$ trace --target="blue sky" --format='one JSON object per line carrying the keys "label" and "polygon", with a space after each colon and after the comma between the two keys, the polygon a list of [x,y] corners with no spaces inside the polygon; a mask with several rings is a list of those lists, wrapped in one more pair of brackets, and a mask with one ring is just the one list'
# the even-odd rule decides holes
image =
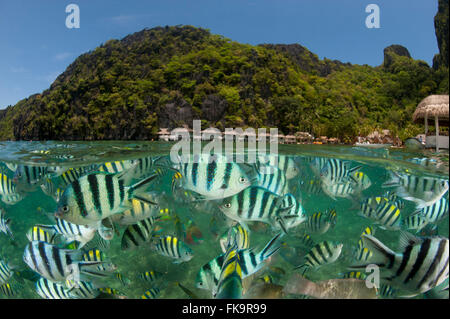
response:
{"label": "blue sky", "polygon": [[[239,42],[252,44],[271,43],[299,43],[319,56],[358,64],[381,65],[383,58],[383,49],[390,44],[400,44],[407,47],[413,58],[425,60],[431,66],[433,56],[438,52],[433,19],[437,11],[437,0],[245,0],[107,0],[44,0],[40,1],[0,0],[0,110],[32,94],[41,92],[50,86],[56,77],[79,55],[91,50],[110,39],[120,39],[130,33],[157,26],[184,24],[210,29],[212,33],[220,34]],[[68,29],[65,25],[67,14],[64,9],[72,2],[80,7],[80,29]],[[373,3],[380,7],[380,29],[366,29],[365,20],[368,15],[365,11],[366,6]]]}

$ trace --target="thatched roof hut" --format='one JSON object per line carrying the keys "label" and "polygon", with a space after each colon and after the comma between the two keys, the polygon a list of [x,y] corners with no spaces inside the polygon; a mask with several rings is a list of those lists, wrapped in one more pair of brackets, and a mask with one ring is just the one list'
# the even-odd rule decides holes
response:
{"label": "thatched roof hut", "polygon": [[438,151],[439,147],[444,148],[449,148],[449,141],[448,136],[439,136],[439,122],[445,126],[449,126],[449,95],[431,95],[421,101],[417,107],[413,115],[413,122],[420,122],[423,118],[425,125],[425,136],[428,132],[428,119],[434,120],[436,129],[436,136],[426,136],[426,147],[436,147],[436,151]]}
{"label": "thatched roof hut", "polygon": [[443,125],[448,125],[449,119],[449,95],[430,95],[421,101],[418,105],[413,115],[413,121],[418,122],[422,119],[428,118],[433,120],[437,116],[439,121]]}

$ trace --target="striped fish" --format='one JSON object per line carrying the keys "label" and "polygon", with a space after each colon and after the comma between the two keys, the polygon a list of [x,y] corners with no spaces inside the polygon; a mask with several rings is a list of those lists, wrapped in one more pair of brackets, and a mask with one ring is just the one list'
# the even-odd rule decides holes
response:
{"label": "striped fish", "polygon": [[[134,166],[133,171],[133,177],[137,179],[143,178],[152,174],[153,174],[154,171],[156,167],[161,165],[164,167],[166,164],[164,161],[167,158],[158,156],[157,157],[153,157],[147,156],[149,157],[145,157],[134,160],[133,161]],[[167,164],[169,163],[171,162],[167,159]]]}
{"label": "striped fish", "polygon": [[[270,240],[266,246],[258,253],[254,253],[252,249],[240,250],[238,253],[242,261],[241,265],[243,278],[245,278],[252,275],[261,269],[265,265],[265,261],[278,251],[281,247],[280,239],[282,235],[278,234]],[[225,253],[223,253],[206,264],[202,266],[196,277],[196,287],[202,289],[206,289],[211,291],[214,296],[217,291],[217,287],[220,277],[222,267],[224,263]]]}
{"label": "striped fish", "polygon": [[361,166],[357,166],[352,168],[348,168],[349,163],[335,158],[330,158],[320,171],[320,175],[324,184],[331,185],[337,183],[346,183],[352,181],[358,184],[357,180],[355,180],[351,174],[361,168]]}
{"label": "striped fish", "polygon": [[296,215],[286,215],[286,211],[292,208],[292,206],[286,207],[283,206],[283,198],[259,186],[252,186],[245,189],[241,192],[233,196],[223,199],[218,208],[228,217],[242,224],[249,221],[259,221],[273,225],[278,224],[286,233],[286,229],[284,219],[296,218]]}
{"label": "striped fish", "polygon": [[155,281],[163,276],[163,273],[157,271],[151,270],[150,271],[146,271],[138,275],[138,279],[139,278],[144,281],[151,282],[155,282]]}
{"label": "striped fish", "polygon": [[32,226],[34,227],[30,228],[26,235],[29,241],[41,241],[46,242],[50,244],[55,244],[57,235],[59,235],[54,231],[48,231],[41,227],[37,226]]}
{"label": "striped fish", "polygon": [[5,260],[0,260],[0,285],[2,285],[8,282],[14,273],[14,272],[9,265],[8,262],[3,261]]}
{"label": "striped fish", "polygon": [[218,155],[200,154],[202,155],[194,155],[187,163],[178,163],[177,168],[182,177],[176,180],[176,182],[173,186],[174,188],[179,187],[197,194],[199,199],[205,199],[209,200],[222,199],[236,194],[245,189],[251,185],[251,181],[247,175],[240,166],[236,163],[228,161],[226,156]]}
{"label": "striped fish", "polygon": [[314,157],[312,158],[308,158],[307,161],[309,161],[309,166],[310,164],[311,169],[316,176],[320,176],[321,171],[322,171],[327,164],[329,160],[328,158],[322,157]]}
{"label": "striped fish", "polygon": [[361,237],[358,241],[357,247],[354,255],[357,261],[367,261],[372,255],[372,254],[368,248],[364,246],[362,238],[363,235],[372,235],[372,237],[375,233],[374,227],[370,226],[366,227],[361,235]]}
{"label": "striped fish", "polygon": [[[231,228],[232,234],[232,236],[237,243],[237,249],[241,250],[250,248],[249,231],[243,227],[238,223]],[[225,253],[226,252],[226,248],[228,245],[228,241],[227,243],[229,231],[228,229],[222,236],[219,241],[221,246],[222,251]]]}
{"label": "striped fish", "polygon": [[160,290],[158,287],[153,287],[144,292],[144,293],[141,297],[141,299],[157,299],[161,291]]}
{"label": "striped fish", "polygon": [[379,204],[373,203],[371,207],[373,211],[370,218],[376,223],[380,225],[380,228],[385,229],[389,229],[394,230],[400,228],[402,222],[401,215],[400,211],[397,206],[385,200],[381,200]]}
{"label": "striped fish", "polygon": [[169,257],[173,259],[176,264],[189,261],[193,256],[193,252],[191,248],[174,236],[163,236],[155,239],[155,243],[153,243],[153,247],[157,252],[163,256]]}
{"label": "striped fish", "polygon": [[40,186],[44,194],[51,197],[55,199],[56,189],[55,185],[51,179],[46,177],[44,181]]}
{"label": "striped fish", "polygon": [[81,225],[98,224],[98,222],[110,216],[123,212],[131,206],[131,199],[136,198],[149,203],[155,204],[137,196],[136,192],[154,179],[157,175],[153,175],[129,187],[125,186],[121,175],[115,175],[103,173],[95,173],[86,175],[75,181],[66,188],[58,204],[57,212],[55,213],[56,217],[61,218],[69,222]]}
{"label": "striped fish", "polygon": [[223,263],[217,287],[217,294],[212,296],[218,299],[238,299],[242,298],[243,291],[242,280],[242,265],[243,261],[238,253],[236,241],[233,241],[233,245],[229,245],[225,254]]}
{"label": "striped fish", "polygon": [[127,286],[131,282],[129,278],[125,277],[122,273],[116,273],[115,276],[117,279],[123,286]]}
{"label": "striped fish", "polygon": [[150,217],[140,221],[133,225],[129,225],[125,231],[122,238],[121,246],[122,250],[133,249],[143,244],[148,242],[152,239],[153,231],[153,226],[155,222],[155,217]]}
{"label": "striped fish", "polygon": [[22,199],[22,196],[17,192],[16,185],[14,184],[12,179],[8,178],[8,176],[4,174],[0,173],[0,196],[1,200],[7,204],[14,204]]}
{"label": "striped fish", "polygon": [[288,180],[292,179],[298,175],[300,171],[295,162],[293,157],[283,155],[268,154],[264,155],[259,155],[257,159],[257,163],[260,167],[263,166],[267,166],[276,167],[282,171]]}
{"label": "striped fish", "polygon": [[94,164],[94,165],[79,167],[70,168],[60,175],[61,183],[63,188],[64,188],[71,184],[75,181],[79,179],[81,177],[91,172],[96,171],[97,171],[97,165]]}
{"label": "striped fish", "polygon": [[429,223],[427,219],[425,219],[422,215],[416,214],[414,214],[409,216],[402,221],[402,224],[406,230],[414,230],[417,232],[421,230],[423,228]]}
{"label": "striped fish", "polygon": [[11,222],[12,221],[8,218],[6,218],[6,214],[4,210],[0,208],[0,232],[2,232],[8,235],[13,239],[14,239],[13,233],[12,232],[10,228]]}
{"label": "striped fish", "polygon": [[40,241],[34,241],[27,244],[23,257],[24,262],[34,271],[38,273],[43,277],[55,282],[67,281],[68,277],[77,273],[80,274],[92,275],[96,274],[95,269],[101,262],[85,262],[81,261],[81,251],[75,250],[69,250],[61,249],[56,246]]}
{"label": "striped fish", "polygon": [[419,211],[417,213],[419,214],[429,222],[432,223],[436,223],[438,222],[448,215],[449,209],[449,203],[445,196],[442,196],[441,198],[432,205],[431,206],[427,206],[423,208]]}
{"label": "striped fish", "polygon": [[75,286],[73,286],[70,290],[70,294],[77,297],[77,299],[93,299],[97,297],[100,293],[100,292],[91,282],[83,281],[79,281],[81,282],[77,282]]}
{"label": "striped fish", "polygon": [[287,190],[287,179],[283,171],[276,167],[269,167],[267,171],[262,172],[258,172],[258,179],[256,185],[264,188],[280,196],[284,195]]}
{"label": "striped fish", "polygon": [[17,169],[14,176],[14,181],[23,185],[38,185],[44,182],[45,178],[49,176],[51,173],[48,168],[49,167],[41,166],[18,165]]}
{"label": "striped fish", "polygon": [[433,205],[437,201],[445,194],[449,187],[448,180],[421,176],[416,176],[402,173],[392,172],[391,180],[383,184],[383,187],[396,187],[396,193],[403,198],[415,202],[418,209],[422,209],[424,207]]}
{"label": "striped fish", "polygon": [[304,225],[305,225],[305,231],[310,234],[323,234],[336,224],[336,210],[327,210],[325,213],[317,212],[310,216],[308,218]]}
{"label": "striped fish", "polygon": [[99,288],[99,291],[106,294],[110,295],[117,296],[120,298],[126,298],[126,296],[121,292],[114,288],[111,288],[108,287],[104,288]]}
{"label": "striped fish", "polygon": [[300,181],[300,188],[303,194],[304,193],[305,193],[309,195],[319,195],[323,192],[322,187],[322,183],[321,179],[317,178],[310,178],[312,179],[308,179]]}
{"label": "striped fish", "polygon": [[387,200],[391,202],[395,205],[400,209],[403,209],[405,205],[404,201],[400,198],[399,198],[395,192],[391,191],[387,191],[384,196]]}
{"label": "striped fish", "polygon": [[385,284],[381,284],[377,294],[383,298],[394,298],[397,293],[396,288],[395,290],[392,286]]}
{"label": "striped fish", "polygon": [[131,199],[131,208],[127,210],[120,214],[115,215],[112,217],[114,222],[116,222],[120,225],[129,225],[134,224],[142,220],[152,217],[157,216],[159,213],[158,207],[136,199]]}
{"label": "striped fish", "polygon": [[309,269],[314,268],[318,268],[326,264],[334,263],[339,257],[342,251],[343,244],[341,243],[330,241],[323,241],[312,248],[305,257],[306,261],[301,265],[295,268],[304,268],[304,272]]}
{"label": "striped fish", "polygon": [[350,198],[352,194],[356,193],[355,192],[355,189],[352,182],[341,182],[339,183],[334,183],[330,184],[322,183],[322,190],[326,195],[330,197],[334,200],[336,200],[336,197],[341,198]]}
{"label": "striped fish", "polygon": [[[307,217],[304,209],[301,203],[297,200],[293,194],[289,193],[283,196],[283,200],[282,207],[292,207],[286,211],[284,215],[289,217],[289,218],[285,220],[285,225],[286,229],[294,228],[306,221]],[[290,217],[291,215],[293,218]]]}
{"label": "striped fish", "polygon": [[102,172],[104,172],[114,174],[120,173],[130,169],[134,167],[134,162],[131,160],[122,160],[120,161],[108,162],[101,165],[100,166],[98,170]]}
{"label": "striped fish", "polygon": [[43,225],[39,224],[37,226],[49,232],[55,232],[63,236],[68,242],[75,241],[80,242],[80,248],[84,247],[83,246],[94,238],[96,230],[95,228],[75,224],[71,223],[59,218],[55,218],[56,225]]}
{"label": "striped fish", "polygon": [[70,289],[63,284],[53,282],[45,278],[41,277],[36,283],[35,287],[37,292],[41,298],[46,299],[72,299],[76,297],[70,293]]}
{"label": "striped fish", "polygon": [[364,173],[360,171],[355,171],[350,175],[354,181],[356,181],[355,189],[356,188],[363,190],[367,189],[371,186],[371,182],[369,177]]}
{"label": "striped fish", "polygon": [[379,197],[371,197],[366,199],[361,203],[359,215],[363,217],[369,218],[374,218],[376,214],[374,207],[381,204],[385,202],[389,202],[389,200],[387,197],[383,197],[377,196]]}
{"label": "striped fish", "polygon": [[341,275],[341,278],[346,279],[354,279],[365,280],[366,276],[363,272],[359,271],[349,271],[351,272],[347,272]]}
{"label": "striped fish", "polygon": [[16,295],[16,291],[15,290],[11,285],[10,283],[6,283],[0,286],[0,292],[1,292],[5,295],[9,297],[15,296]]}
{"label": "striped fish", "polygon": [[364,246],[368,247],[372,251],[373,256],[365,262],[352,265],[350,268],[355,269],[365,268],[368,264],[374,264],[380,267],[380,271],[381,279],[385,280],[394,287],[409,292],[413,295],[424,293],[445,281],[449,275],[449,242],[447,238],[435,237],[418,238],[406,232],[402,232],[400,238],[402,253],[397,253],[393,251],[371,235],[363,235]]}
{"label": "striped fish", "polygon": [[301,237],[296,237],[296,239],[298,239],[301,245],[307,248],[311,248],[315,246],[316,245],[310,235],[306,234],[305,234]]}

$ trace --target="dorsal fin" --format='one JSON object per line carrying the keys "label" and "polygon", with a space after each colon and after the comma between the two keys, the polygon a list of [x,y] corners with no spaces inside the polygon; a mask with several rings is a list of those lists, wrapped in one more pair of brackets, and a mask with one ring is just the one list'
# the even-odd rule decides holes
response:
{"label": "dorsal fin", "polygon": [[405,250],[407,246],[412,246],[420,244],[423,240],[420,238],[408,232],[401,230],[400,232],[399,245],[399,249],[401,250]]}

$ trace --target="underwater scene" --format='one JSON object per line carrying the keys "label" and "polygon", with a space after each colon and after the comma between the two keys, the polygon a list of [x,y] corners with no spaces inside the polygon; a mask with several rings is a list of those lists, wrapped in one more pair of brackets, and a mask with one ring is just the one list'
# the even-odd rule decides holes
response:
{"label": "underwater scene", "polygon": [[[0,142],[0,299],[82,299],[105,298],[136,299],[236,298],[251,299],[323,299],[448,298],[449,219],[448,214],[448,153],[425,151],[414,153],[405,149],[315,145],[279,145],[277,154],[257,153],[254,162],[232,159],[220,154],[198,154],[175,160],[169,154],[174,143],[154,142]],[[255,152],[247,149],[244,157],[248,159]]]}

